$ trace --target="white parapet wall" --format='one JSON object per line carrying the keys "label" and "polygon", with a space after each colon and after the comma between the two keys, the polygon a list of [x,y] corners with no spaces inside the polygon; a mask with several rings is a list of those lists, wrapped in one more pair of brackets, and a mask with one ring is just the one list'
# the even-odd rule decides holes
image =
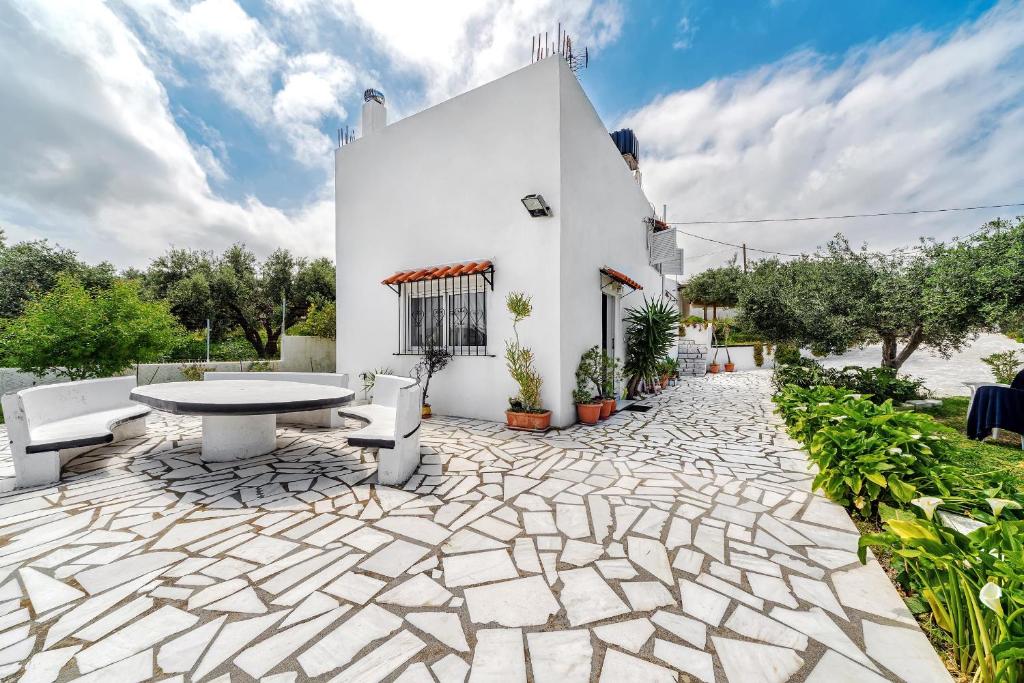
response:
{"label": "white parapet wall", "polygon": [[[264,369],[277,370],[281,369],[281,361],[247,361],[180,362],[143,364],[122,373],[120,376],[137,375],[137,381],[140,386],[149,384],[182,381],[186,379],[182,371],[183,367],[195,366],[216,371],[248,371],[254,362],[260,362]],[[53,384],[70,381],[65,377],[59,376],[54,373],[48,373],[41,376],[23,372],[15,368],[0,368],[0,395],[19,391],[29,387]]]}
{"label": "white parapet wall", "polygon": [[728,357],[725,347],[712,347],[708,361],[710,363],[717,350],[717,362],[724,366],[729,356],[735,365],[735,371],[746,371],[760,369],[769,369],[774,368],[774,353],[769,353],[766,345],[764,349],[764,356],[763,365],[759,368],[754,361],[754,347],[750,345],[728,346]]}
{"label": "white parapet wall", "polygon": [[336,345],[335,340],[312,336],[300,336],[286,335],[281,338],[281,370],[291,372],[336,372]]}

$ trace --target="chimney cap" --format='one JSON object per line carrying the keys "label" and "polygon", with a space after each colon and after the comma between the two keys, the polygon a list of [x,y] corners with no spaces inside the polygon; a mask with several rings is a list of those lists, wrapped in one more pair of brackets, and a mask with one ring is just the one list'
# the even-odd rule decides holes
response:
{"label": "chimney cap", "polygon": [[377,102],[383,104],[385,103],[385,98],[383,93],[373,88],[364,90],[364,102],[376,101]]}

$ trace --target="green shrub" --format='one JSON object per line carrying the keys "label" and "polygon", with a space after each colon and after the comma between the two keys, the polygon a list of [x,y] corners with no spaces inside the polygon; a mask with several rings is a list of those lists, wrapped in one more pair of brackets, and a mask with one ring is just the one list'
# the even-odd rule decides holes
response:
{"label": "green shrub", "polygon": [[1022,367],[1022,361],[1016,351],[1011,350],[1003,352],[996,353],[980,359],[990,367],[997,383],[1011,384],[1013,380]]}
{"label": "green shrub", "polygon": [[756,367],[763,367],[764,361],[764,344],[759,341],[754,343],[753,348],[753,359]]}
{"label": "green shrub", "polygon": [[211,372],[216,371],[214,367],[205,366],[200,364],[182,364],[179,369],[186,381],[202,381],[206,372]]}
{"label": "green shrub", "polygon": [[923,397],[926,393],[921,380],[905,376],[900,376],[891,368],[847,366],[841,369],[825,368],[812,359],[802,358],[797,364],[777,365],[773,374],[773,384],[776,390],[781,390],[790,384],[804,388],[816,386],[830,386],[866,395],[874,402],[879,403],[889,400],[899,403]]}
{"label": "green shrub", "polygon": [[294,335],[315,336],[334,340],[336,336],[336,304],[333,300],[320,305],[315,302],[311,304],[304,320],[292,327],[288,332]]}
{"label": "green shrub", "polygon": [[791,344],[779,344],[776,349],[775,356],[775,362],[777,366],[781,365],[798,364],[801,359],[800,349],[796,346]]}

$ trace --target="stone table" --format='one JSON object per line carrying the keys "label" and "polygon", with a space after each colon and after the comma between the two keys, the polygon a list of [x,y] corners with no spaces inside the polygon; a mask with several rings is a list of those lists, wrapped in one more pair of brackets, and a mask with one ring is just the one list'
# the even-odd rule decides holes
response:
{"label": "stone table", "polygon": [[213,462],[245,459],[272,452],[276,446],[276,416],[281,413],[302,412],[339,406],[354,399],[354,391],[337,387],[288,381],[252,380],[237,380],[226,382],[174,382],[137,387],[130,394],[131,399],[148,405],[158,410],[175,414],[202,416],[202,454],[204,460]]}

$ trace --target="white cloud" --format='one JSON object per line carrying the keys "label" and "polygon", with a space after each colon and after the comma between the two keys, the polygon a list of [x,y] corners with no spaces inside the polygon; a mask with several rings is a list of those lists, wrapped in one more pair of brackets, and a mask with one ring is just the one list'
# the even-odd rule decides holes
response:
{"label": "white cloud", "polygon": [[674,50],[688,50],[692,45],[693,38],[697,31],[697,25],[687,16],[683,16],[677,24],[676,37],[672,46]]}
{"label": "white cloud", "polygon": [[327,255],[333,250],[332,203],[329,184],[307,206],[291,215],[250,198],[238,204],[218,198],[208,185],[208,168],[221,168],[211,155],[192,145],[170,115],[167,93],[149,68],[145,48],[108,7],[97,1],[64,4],[20,2],[0,12],[0,88],[7,106],[1,105],[0,146],[0,217],[18,227],[10,237],[48,236],[76,249],[91,260],[108,259],[120,265],[140,265],[172,244],[221,250],[234,241],[244,241],[263,254],[282,244],[301,254]]}
{"label": "white cloud", "polygon": [[[949,36],[911,31],[852,51],[836,63],[811,53],[800,53],[772,65],[734,77],[712,80],[700,87],[663,96],[624,117],[623,124],[635,129],[642,145],[645,186],[653,200],[669,203],[669,220],[729,219],[858,213],[1022,201],[1020,160],[1024,155],[1024,5],[1002,5]],[[920,234],[946,238],[971,231],[997,211],[901,218],[747,225],[699,225],[682,229],[718,239],[783,251],[809,251],[838,231],[881,248],[913,243]],[[713,256],[688,262],[691,271],[715,265],[735,251],[706,242],[683,239],[692,254],[715,252]]]}
{"label": "white cloud", "polygon": [[597,51],[618,38],[622,22],[622,10],[617,0],[532,0],[528,2],[509,0],[452,0],[434,3],[397,0],[275,0],[274,5],[283,14],[308,22],[318,14],[329,16],[365,30],[372,36],[371,45],[390,58],[396,67],[422,75],[426,89],[422,104],[433,104],[504,75],[530,62],[530,35],[548,31],[550,42],[555,43],[558,21],[577,44]]}

